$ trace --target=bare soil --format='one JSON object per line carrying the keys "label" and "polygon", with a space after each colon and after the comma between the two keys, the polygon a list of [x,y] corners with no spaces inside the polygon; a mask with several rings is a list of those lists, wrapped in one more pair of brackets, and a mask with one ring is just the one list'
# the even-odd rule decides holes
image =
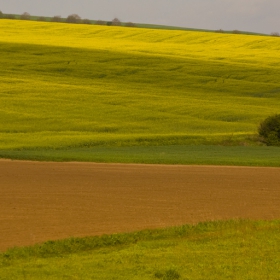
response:
{"label": "bare soil", "polygon": [[76,163],[55,163],[0,160],[0,251],[11,247],[29,245],[50,240],[60,239],[74,236],[79,237],[132,231],[149,228],[154,228],[213,220],[237,218],[264,219],[280,219],[280,168],[272,168],[199,166],[145,165]]}

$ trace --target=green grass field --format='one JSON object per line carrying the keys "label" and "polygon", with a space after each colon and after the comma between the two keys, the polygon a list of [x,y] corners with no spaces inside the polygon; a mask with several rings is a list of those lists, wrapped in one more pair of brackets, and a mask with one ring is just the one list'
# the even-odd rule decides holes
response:
{"label": "green grass field", "polygon": [[160,164],[166,164],[221,165],[256,166],[269,166],[280,167],[279,155],[280,151],[280,147],[255,147],[231,146],[227,147],[214,145],[187,145],[183,146],[177,145],[171,145],[169,146],[140,146],[118,147],[107,146],[87,147],[64,149],[49,149],[0,151],[0,158],[20,159],[42,161],[70,161],[93,162],[124,163],[137,163]]}
{"label": "green grass field", "polygon": [[[258,145],[256,134],[260,121],[272,114],[279,113],[280,95],[280,43],[279,38],[264,36],[253,36],[168,30],[139,29],[116,27],[79,25],[12,20],[0,20],[0,59],[1,63],[0,96],[0,148],[1,156],[12,154],[16,151],[18,158],[21,151],[40,150],[44,153],[57,149],[76,152],[78,148],[101,146],[105,147],[128,146],[213,145]],[[273,154],[280,154],[279,150],[274,150]],[[258,149],[268,151],[265,146]],[[267,153],[268,160],[273,153]]]}
{"label": "green grass field", "polygon": [[51,241],[31,247],[11,249],[4,253],[0,254],[0,279],[107,279],[162,279],[166,280],[181,279],[189,280],[212,279],[261,280],[265,279],[276,280],[280,279],[280,225],[279,221],[225,221],[201,223],[195,226],[190,225],[158,230],[148,230],[139,232],[98,237],[92,237],[79,239],[75,238],[59,241]]}

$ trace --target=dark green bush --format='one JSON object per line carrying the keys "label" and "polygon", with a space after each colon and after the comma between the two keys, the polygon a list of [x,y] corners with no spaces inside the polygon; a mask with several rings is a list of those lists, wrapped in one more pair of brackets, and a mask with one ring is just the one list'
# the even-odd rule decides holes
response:
{"label": "dark green bush", "polygon": [[262,122],[261,123],[258,130],[259,134],[259,135],[262,139],[263,142],[270,146],[280,146],[280,114],[276,114],[267,118]]}

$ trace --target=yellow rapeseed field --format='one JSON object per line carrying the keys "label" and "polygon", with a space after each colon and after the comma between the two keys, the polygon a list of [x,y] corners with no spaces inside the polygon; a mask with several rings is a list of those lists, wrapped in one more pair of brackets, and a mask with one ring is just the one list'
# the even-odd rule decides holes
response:
{"label": "yellow rapeseed field", "polygon": [[186,31],[176,31],[54,23],[8,20],[0,20],[0,29],[1,76],[0,83],[0,149],[51,148],[65,148],[102,145],[128,145],[218,143],[227,139],[237,139],[240,143],[256,134],[259,122],[269,115],[280,112],[280,39],[268,36],[255,36]]}

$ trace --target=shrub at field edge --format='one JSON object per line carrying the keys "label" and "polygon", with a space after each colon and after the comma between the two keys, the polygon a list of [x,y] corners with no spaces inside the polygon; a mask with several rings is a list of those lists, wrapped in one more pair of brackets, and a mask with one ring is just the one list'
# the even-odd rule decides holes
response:
{"label": "shrub at field edge", "polygon": [[276,114],[267,118],[262,122],[261,123],[259,127],[259,134],[262,139],[262,141],[268,145],[269,146],[280,146],[280,114]]}

